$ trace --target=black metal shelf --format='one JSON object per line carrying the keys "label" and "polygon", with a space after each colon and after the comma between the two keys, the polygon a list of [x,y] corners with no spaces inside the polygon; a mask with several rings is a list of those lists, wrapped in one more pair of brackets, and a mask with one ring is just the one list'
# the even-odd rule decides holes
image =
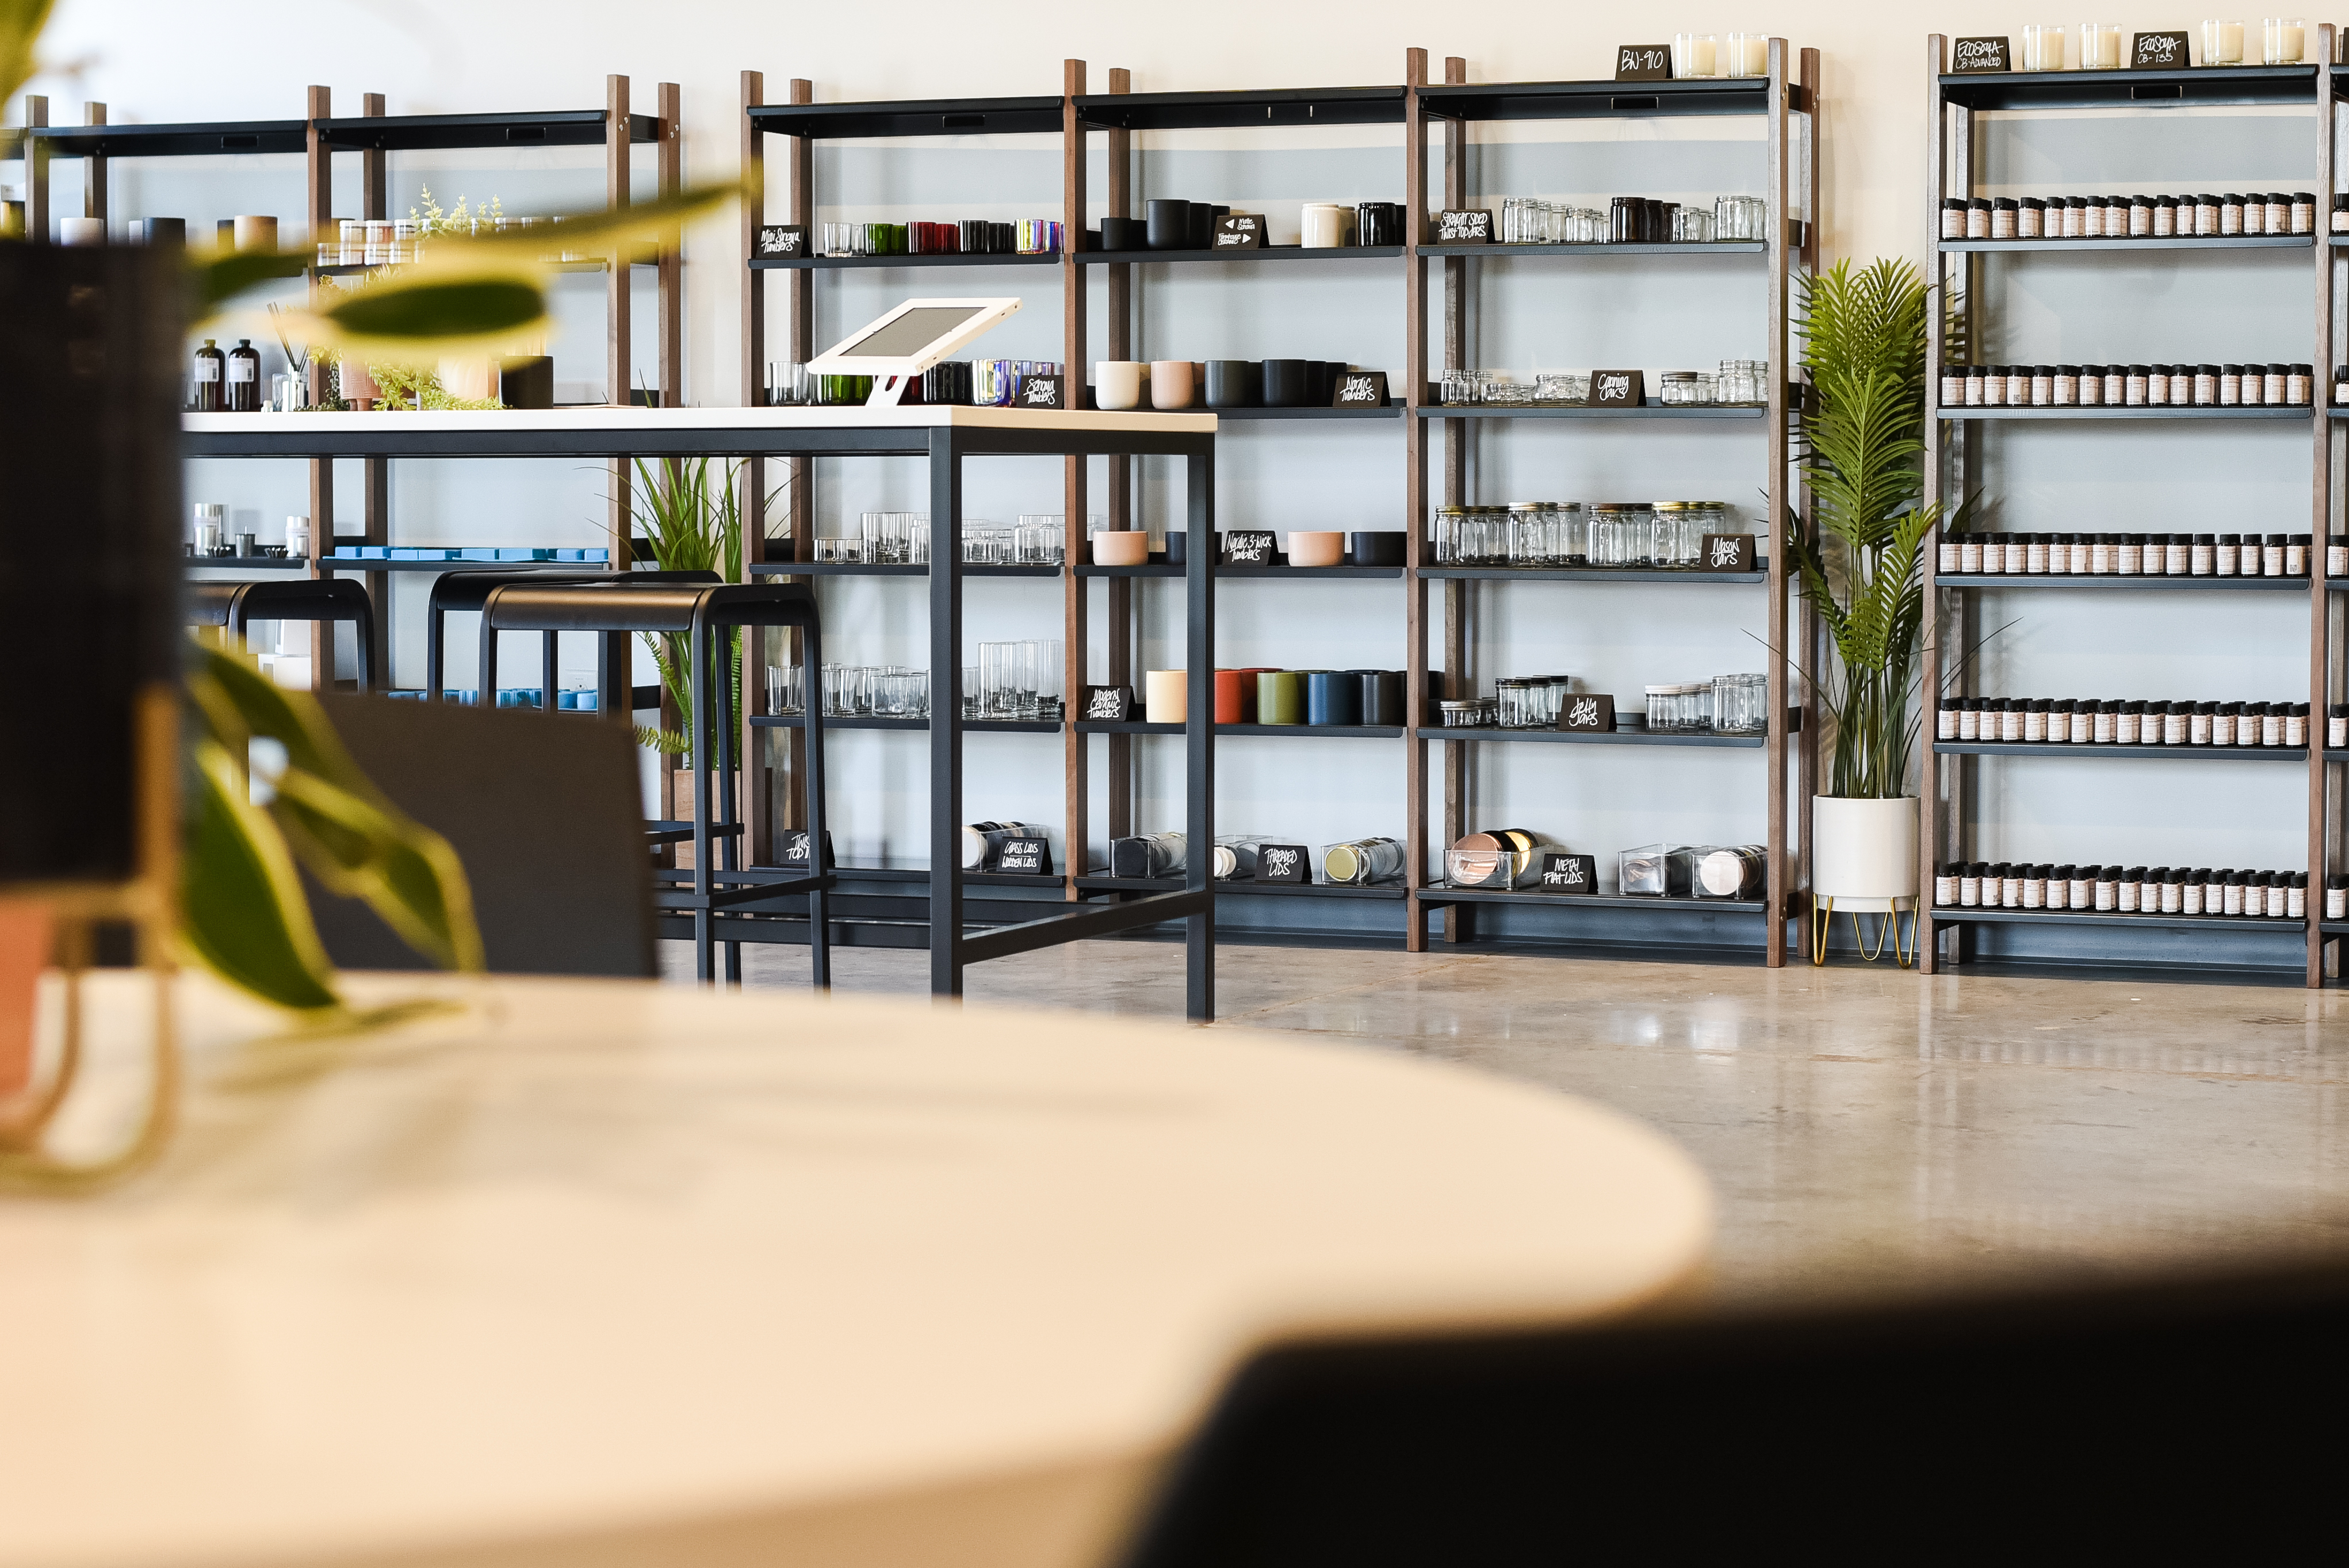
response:
{"label": "black metal shelf", "polygon": [[1307,248],[1301,245],[1283,245],[1247,249],[1152,249],[1078,251],[1074,259],[1081,265],[1138,265],[1169,263],[1236,263],[1274,261],[1337,261],[1399,258],[1404,254],[1401,245],[1384,245]]}
{"label": "black metal shelf", "polygon": [[2148,236],[2109,238],[1982,240],[1937,240],[1935,248],[1945,253],[2072,252],[2089,254],[2106,254],[2147,251],[2223,249],[2307,249],[2316,242],[2314,234],[2261,235],[2220,236]]}
{"label": "black metal shelf", "polygon": [[[1767,78],[1700,78],[1647,83],[1578,81],[1432,86],[1419,89],[1423,108],[1429,117],[1470,121],[1766,113],[1769,108],[1769,82]],[[1794,107],[1803,107],[1799,92]]]}
{"label": "black metal shelf", "polygon": [[306,152],[308,124],[303,119],[278,120],[39,127],[26,132],[48,156],[61,158],[103,155],[111,158],[207,156],[247,154],[295,154]]}
{"label": "black metal shelf", "polygon": [[751,258],[747,265],[752,270],[863,270],[894,268],[1059,265],[1063,259],[1059,251],[1040,254],[980,253],[912,254],[866,256],[808,256],[797,258]]}
{"label": "black metal shelf", "polygon": [[[315,122],[325,141],[335,151],[413,151],[557,146],[605,146],[608,116],[600,109],[548,112],[327,118]],[[656,115],[630,114],[629,140],[643,145],[658,141],[660,122]]]}
{"label": "black metal shelf", "polygon": [[2095,574],[2086,575],[2057,574],[1938,574],[1936,587],[1955,589],[2037,588],[2230,591],[2308,591],[2307,576],[2285,577]]}
{"label": "black metal shelf", "polygon": [[1533,889],[1506,889],[1454,887],[1438,883],[1421,891],[1422,904],[1460,903],[1464,902],[1578,907],[1615,910],[1636,909],[1735,913],[1759,915],[1767,912],[1766,901],[1643,895],[1563,894]]}
{"label": "black metal shelf", "polygon": [[1514,255],[1599,257],[1671,255],[1743,255],[1765,254],[1766,244],[1759,240],[1671,243],[1514,244],[1423,244],[1413,253],[1422,257],[1503,257]]}
{"label": "black metal shelf", "polygon": [[771,104],[753,107],[747,112],[754,129],[767,133],[827,139],[857,138],[901,138],[942,135],[1005,134],[1058,134],[1063,130],[1063,99],[1057,96],[791,105]]}
{"label": "black metal shelf", "polygon": [[2315,104],[2317,67],[2312,64],[2207,67],[2168,70],[2095,70],[1945,74],[1938,78],[1944,101],[1977,110],[2073,108],[2140,108],[2175,105]]}
{"label": "black metal shelf", "polygon": [[[931,727],[930,720],[865,715],[827,716],[823,720],[824,730],[849,729],[926,732]],[[1060,721],[966,720],[959,725],[965,732],[988,732],[1060,734],[1064,727]],[[803,715],[752,715],[748,722],[753,726],[800,730],[806,725]]]}
{"label": "black metal shelf", "polygon": [[1239,421],[1302,420],[1336,421],[1393,420],[1402,413],[1402,405],[1391,403],[1383,406],[1338,407],[1249,407],[1224,408],[1206,407],[1185,411],[1214,413],[1220,421]]}
{"label": "black metal shelf", "polygon": [[[869,565],[861,563],[774,561],[752,563],[746,568],[750,576],[851,576],[928,577],[931,568],[926,565]],[[1019,565],[965,565],[960,568],[963,577],[1013,577],[1048,579],[1060,577],[1062,568],[1058,566]]]}
{"label": "black metal shelf", "polygon": [[[1398,739],[1405,733],[1401,726],[1236,724],[1215,724],[1213,732],[1219,737],[1340,738]],[[1075,726],[1079,733],[1183,735],[1185,727],[1181,723],[1136,721],[1079,721]]]}
{"label": "black metal shelf", "polygon": [[200,556],[190,555],[183,557],[183,566],[189,569],[283,570],[305,568],[309,563],[305,557],[278,556]]}
{"label": "black metal shelf", "polygon": [[328,571],[361,573],[391,572],[418,572],[439,573],[475,570],[504,572],[552,571],[581,574],[612,570],[611,561],[493,561],[472,559],[385,559],[360,557],[329,556],[321,558],[319,565]]}
{"label": "black metal shelf", "polygon": [[1651,398],[1638,407],[1600,408],[1524,406],[1423,406],[1418,411],[1421,417],[1432,419],[1460,418],[1620,419],[1629,418],[1759,421],[1768,413],[1764,406],[1664,405]]}
{"label": "black metal shelf", "polygon": [[1397,87],[1081,95],[1075,99],[1080,121],[1092,128],[1154,130],[1401,124],[1404,117],[1405,88]]}
{"label": "black metal shelf", "polygon": [[[1277,566],[1216,567],[1214,576],[1222,580],[1259,579],[1401,579],[1403,571],[1402,567],[1345,566],[1317,567]],[[1155,563],[1140,566],[1079,566],[1076,575],[1086,577],[1180,578],[1185,575],[1185,566],[1179,564]]]}
{"label": "black metal shelf", "polygon": [[1930,913],[1935,922],[1949,922],[2132,926],[2154,929],[2187,929],[2218,928],[2298,932],[2305,929],[2305,920],[2249,916],[2122,913],[2117,911],[2033,910],[1936,905]]}
{"label": "black metal shelf", "polygon": [[2142,759],[2179,758],[2305,762],[2309,753],[2306,747],[2289,747],[2142,744],[2124,745],[2110,743],[1935,742],[1931,750],[1940,754]]}
{"label": "black metal shelf", "polygon": [[1621,730],[1604,732],[1485,728],[1464,726],[1422,727],[1417,732],[1421,740],[1449,742],[1511,742],[1687,746],[1715,748],[1760,749],[1767,743],[1765,735],[1717,734],[1707,732],[1652,732],[1643,730]]}
{"label": "black metal shelf", "polygon": [[1935,412],[1939,418],[1949,421],[2003,420],[2117,421],[2155,420],[2198,420],[2306,421],[2313,415],[2312,405],[2204,406],[1983,407],[1938,408]]}
{"label": "black metal shelf", "polygon": [[[1219,895],[1340,898],[1400,902],[1407,897],[1407,890],[1400,880],[1362,886],[1314,883],[1260,883],[1251,879],[1233,878],[1214,881],[1211,888]],[[1181,890],[1188,885],[1183,878],[1135,878],[1113,877],[1098,870],[1073,878],[1079,890],[1096,892],[1162,892]]]}
{"label": "black metal shelf", "polygon": [[1739,573],[1666,569],[1545,568],[1433,566],[1419,568],[1422,578],[1501,581],[1509,580],[1699,585],[1755,585],[1768,582],[1767,569]]}
{"label": "black metal shelf", "polygon": [[[927,898],[930,875],[929,868],[900,866],[841,865],[833,868],[840,882],[865,882],[905,885],[898,897]],[[1063,874],[1009,873],[966,870],[962,878],[966,885],[1004,888],[1065,888],[1069,878]],[[794,877],[805,874],[801,869],[755,866],[751,871],[779,872]],[[740,877],[740,873],[728,874]]]}

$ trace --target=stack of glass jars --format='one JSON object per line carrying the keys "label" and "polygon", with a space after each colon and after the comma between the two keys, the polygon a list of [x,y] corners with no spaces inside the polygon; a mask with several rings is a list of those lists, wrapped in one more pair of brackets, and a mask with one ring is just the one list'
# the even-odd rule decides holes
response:
{"label": "stack of glass jars", "polygon": [[1766,677],[1760,673],[1715,676],[1712,683],[1713,726],[1718,733],[1762,733],[1767,730]]}
{"label": "stack of glass jars", "polygon": [[1503,729],[1530,729],[1555,728],[1570,687],[1570,677],[1562,675],[1502,679],[1495,681],[1494,724]]}
{"label": "stack of glass jars", "polygon": [[1061,644],[1058,639],[1029,639],[978,644],[979,665],[966,670],[965,718],[999,721],[1056,722],[1063,717]]}
{"label": "stack of glass jars", "polygon": [[1644,689],[1647,703],[1647,727],[1650,732],[1682,733],[1705,732],[1712,728],[1713,688],[1710,682],[1652,684]]}
{"label": "stack of glass jars", "polygon": [[1723,195],[1716,198],[1714,212],[1713,238],[1720,241],[1746,240],[1763,240],[1767,238],[1767,202],[1758,196]]}
{"label": "stack of glass jars", "polygon": [[1702,209],[1683,206],[1675,209],[1672,213],[1672,240],[1676,243],[1710,243],[1715,238],[1716,220],[1714,214]]}
{"label": "stack of glass jars", "polygon": [[1593,504],[1588,514],[1588,565],[1605,569],[1646,568],[1653,564],[1653,514],[1646,503]]}
{"label": "stack of glass jars", "polygon": [[767,704],[765,711],[770,716],[796,715],[803,711],[804,697],[802,668],[796,665],[767,667],[765,672]]}
{"label": "stack of glass jars", "polygon": [[1501,243],[1515,244],[1590,244],[1606,239],[1606,215],[1595,211],[1534,198],[1504,197],[1500,213]]}
{"label": "stack of glass jars", "polygon": [[1702,565],[1702,541],[1711,517],[1718,509],[1701,503],[1659,502],[1653,504],[1650,566],[1663,569],[1693,569]]}
{"label": "stack of glass jars", "polygon": [[1767,402],[1767,378],[1765,361],[1747,359],[1723,359],[1720,363],[1715,383],[1715,401],[1724,405],[1745,406],[1760,405]]}
{"label": "stack of glass jars", "polygon": [[1438,565],[1467,566],[1495,566],[1510,565],[1510,524],[1508,508],[1488,506],[1449,506],[1440,509],[1436,520],[1436,557]]}
{"label": "stack of glass jars", "polygon": [[1589,389],[1588,371],[1534,370],[1530,381],[1506,371],[1454,369],[1444,372],[1439,386],[1439,398],[1444,406],[1579,406],[1586,402]]}
{"label": "stack of glass jars", "polygon": [[927,564],[929,557],[929,523],[926,515],[908,513],[866,513],[860,515],[861,558],[865,565],[892,566]]}
{"label": "stack of glass jars", "polygon": [[1579,503],[1516,503],[1507,507],[1508,522],[1507,564],[1514,566],[1553,568],[1588,565],[1587,524]]}

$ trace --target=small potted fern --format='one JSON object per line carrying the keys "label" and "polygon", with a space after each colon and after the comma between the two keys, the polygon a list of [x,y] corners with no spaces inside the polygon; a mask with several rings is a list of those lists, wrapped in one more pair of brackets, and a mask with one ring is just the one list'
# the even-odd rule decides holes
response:
{"label": "small potted fern", "polygon": [[1787,545],[1803,592],[1825,622],[1834,647],[1833,668],[1807,673],[1831,723],[1826,792],[1811,801],[1813,909],[1893,913],[1919,893],[1919,803],[1908,781],[1919,722],[1913,700],[1924,606],[1920,551],[1940,520],[1941,506],[1923,501],[1927,312],[1932,292],[1909,263],[1882,258],[1857,271],[1847,260],[1800,286],[1799,320],[1812,398],[1799,425],[1812,515],[1789,519]]}

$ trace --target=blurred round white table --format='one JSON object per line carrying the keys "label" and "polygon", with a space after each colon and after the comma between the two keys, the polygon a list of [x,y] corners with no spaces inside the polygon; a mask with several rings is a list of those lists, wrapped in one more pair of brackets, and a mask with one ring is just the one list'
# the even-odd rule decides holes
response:
{"label": "blurred round white table", "polygon": [[[160,1166],[94,1199],[0,1199],[0,1565],[339,1565],[1093,1564],[1112,1553],[1154,1475],[1248,1348],[1289,1334],[1564,1324],[1621,1313],[1671,1289],[1702,1262],[1711,1218],[1704,1179],[1672,1145],[1625,1118],[1577,1100],[1409,1057],[1109,1019],[573,981],[478,981],[463,1012],[357,1040],[272,1043],[270,1016],[201,981],[182,981],[194,1075],[184,1128]],[[135,1088],[131,995],[111,976],[98,994],[99,1059],[67,1136],[90,1136]],[[362,994],[407,995],[436,981],[376,977]]]}

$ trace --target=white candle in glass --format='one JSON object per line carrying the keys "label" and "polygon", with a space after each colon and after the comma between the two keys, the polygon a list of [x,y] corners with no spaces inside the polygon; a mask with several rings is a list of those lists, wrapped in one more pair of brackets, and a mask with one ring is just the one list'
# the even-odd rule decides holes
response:
{"label": "white candle in glass", "polygon": [[2118,68],[2122,64],[2124,33],[2117,24],[2084,23],[2081,31],[2081,67],[2085,69]]}
{"label": "white candle in glass", "polygon": [[2244,24],[2239,21],[2207,20],[2202,24],[2203,66],[2238,66],[2242,60]]}
{"label": "white candle in glass", "polygon": [[1717,73],[1717,38],[1715,35],[1678,34],[1673,40],[1673,73],[1676,78],[1712,78]]}
{"label": "white candle in glass", "polygon": [[2270,65],[2299,63],[2303,57],[2305,31],[2303,20],[2299,19],[2265,19],[2262,26],[2263,62]]}
{"label": "white candle in glass", "polygon": [[2027,71],[2055,71],[2064,69],[2065,59],[2064,29],[2061,26],[2028,25],[2023,29],[2023,69]]}
{"label": "white candle in glass", "polygon": [[1728,76],[1735,78],[1755,78],[1765,76],[1768,70],[1768,36],[1765,33],[1730,33],[1728,40]]}

